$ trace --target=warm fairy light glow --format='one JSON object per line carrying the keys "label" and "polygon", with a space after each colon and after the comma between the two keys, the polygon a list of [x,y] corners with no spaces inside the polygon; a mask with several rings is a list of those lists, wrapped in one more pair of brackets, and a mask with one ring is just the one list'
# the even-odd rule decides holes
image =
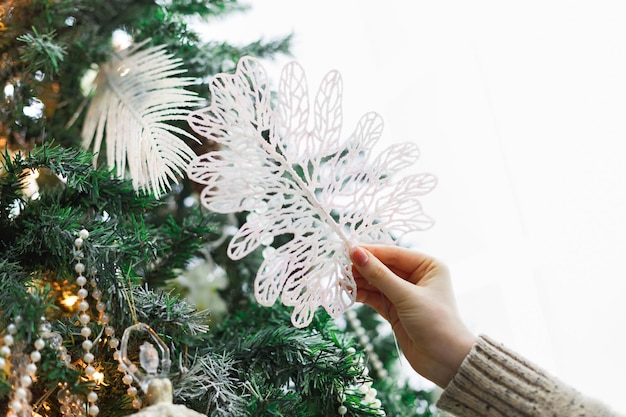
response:
{"label": "warm fairy light glow", "polygon": [[93,373],[92,378],[94,382],[98,385],[102,384],[104,381],[104,375],[102,372],[98,371],[97,371]]}
{"label": "warm fairy light glow", "polygon": [[113,37],[112,41],[114,48],[118,51],[123,50],[127,48],[131,45],[132,41],[132,36],[123,30],[119,29],[113,32]]}
{"label": "warm fairy light glow", "polygon": [[64,296],[63,300],[61,302],[63,305],[71,309],[77,302],[79,298],[77,295],[67,294],[69,295]]}

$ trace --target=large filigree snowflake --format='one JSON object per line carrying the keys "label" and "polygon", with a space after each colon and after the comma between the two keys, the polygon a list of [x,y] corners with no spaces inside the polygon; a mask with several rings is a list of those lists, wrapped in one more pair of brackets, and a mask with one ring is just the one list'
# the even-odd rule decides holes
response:
{"label": "large filigree snowflake", "polygon": [[218,74],[210,84],[212,106],[189,114],[189,123],[197,133],[221,144],[221,149],[196,157],[190,164],[188,172],[191,179],[205,185],[200,197],[204,206],[218,213],[249,212],[245,221],[229,243],[228,254],[233,260],[241,259],[262,245],[264,259],[254,282],[255,297],[261,305],[271,306],[279,297],[286,306],[293,306],[292,321],[297,328],[310,324],[317,307],[322,306],[335,318],[355,302],[356,288],[349,258],[349,249],[356,243],[393,243],[405,233],[429,228],[433,222],[422,210],[419,197],[432,190],[437,181],[431,174],[415,174],[396,179],[393,174],[404,168],[413,166],[419,155],[417,147],[410,143],[392,145],[378,155],[371,155],[372,149],[381,136],[383,125],[381,117],[374,112],[365,114],[347,140],[341,140],[342,116],[342,81],[339,72],[330,72],[324,78],[311,106],[304,70],[296,63],[286,65],[280,78],[276,107],[272,106],[271,92],[265,70],[257,60],[248,57],[241,59],[234,74]]}

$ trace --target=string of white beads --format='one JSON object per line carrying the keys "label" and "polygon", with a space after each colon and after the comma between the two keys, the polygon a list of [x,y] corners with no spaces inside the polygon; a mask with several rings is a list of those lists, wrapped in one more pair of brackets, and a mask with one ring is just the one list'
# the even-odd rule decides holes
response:
{"label": "string of white beads", "polygon": [[[76,292],[80,300],[78,308],[80,312],[79,319],[84,326],[81,330],[81,334],[85,339],[82,345],[85,352],[83,356],[83,360],[87,365],[84,370],[87,377],[92,377],[95,372],[95,367],[92,365],[95,359],[91,351],[94,342],[90,340],[91,330],[87,325],[91,319],[87,312],[89,309],[89,304],[86,299],[90,292],[86,289],[87,279],[83,274],[86,268],[81,262],[83,257],[82,248],[84,241],[89,238],[89,233],[86,229],[82,229],[79,234],[74,243],[76,250],[74,251],[77,262],[75,266],[75,270],[78,274],[76,282],[81,288]],[[98,323],[104,325],[104,334],[108,339],[108,347],[114,351],[113,356],[116,361],[120,355],[119,347],[120,341],[115,335],[115,329],[110,323],[110,317],[106,310],[106,305],[102,300],[102,292],[98,287],[96,281],[92,278],[89,283],[91,287],[91,297],[96,301],[95,308],[98,313]],[[123,374],[123,382],[129,386],[127,393],[132,399],[132,405],[136,410],[142,407],[142,400],[137,397],[138,391],[132,384],[132,376],[129,375],[127,369],[120,365],[117,370]],[[88,407],[90,416],[94,417],[98,415],[99,409],[96,403],[98,397],[96,392],[92,391],[87,396]],[[130,383],[125,382],[130,379]]]}
{"label": "string of white beads", "polygon": [[[379,357],[374,350],[373,345],[370,339],[357,316],[355,310],[347,310],[346,317],[349,325],[354,329],[360,343],[366,351],[368,362],[363,368],[363,376],[366,377],[369,375],[369,366],[377,373],[379,378],[384,379],[388,377],[388,373]],[[372,380],[367,380],[356,387],[357,391],[363,396],[362,403],[372,408],[379,410],[379,415],[384,416],[385,412],[381,407],[381,401],[376,397],[377,393],[376,389],[372,387]],[[341,413],[345,408],[342,401],[338,411],[342,415]]]}
{"label": "string of white beads", "polygon": [[368,364],[376,373],[379,378],[384,379],[388,377],[388,371],[385,369],[384,364],[380,359],[378,355],[374,350],[373,345],[370,339],[357,316],[356,312],[352,309],[346,312],[346,317],[351,327],[354,329],[360,343],[368,354]]}
{"label": "string of white beads", "polygon": [[[94,342],[90,339],[92,331],[89,325],[91,318],[89,311],[90,306],[87,300],[89,292],[86,287],[87,283],[87,279],[84,275],[86,268],[82,261],[84,257],[82,249],[85,240],[89,239],[89,232],[85,229],[79,230],[79,236],[75,239],[74,244],[75,248],[74,253],[74,258],[76,262],[74,269],[77,274],[76,283],[79,287],[77,294],[80,301],[78,302],[79,320],[82,325],[80,333],[84,340],[81,345],[83,350],[82,360],[86,365],[83,371],[85,375],[89,380],[93,380],[96,369],[94,365],[95,357],[91,351],[94,346]],[[97,404],[98,394],[94,391],[90,391],[87,395],[87,411],[88,415],[94,417],[98,415],[100,410]],[[95,287],[95,282],[93,279],[91,285]]]}
{"label": "string of white beads", "polygon": [[[58,387],[57,399],[59,403],[59,408],[61,415],[69,417],[86,417],[84,402],[80,396],[71,392],[68,386],[67,382],[59,382]],[[39,328],[40,336],[47,340],[48,346],[52,349],[56,351],[56,356],[59,361],[69,366],[72,362],[70,354],[65,346],[63,346],[63,338],[59,333],[53,332],[51,324],[46,320],[43,321]]]}
{"label": "string of white beads", "polygon": [[18,326],[21,322],[21,318],[17,316],[14,323],[10,323],[7,327],[5,335],[2,339],[3,345],[0,349],[0,368],[4,373],[9,359],[11,367],[10,374],[8,379],[12,386],[8,408],[7,417],[30,417],[32,414],[32,407],[30,403],[32,396],[30,388],[36,377],[37,369],[37,364],[42,358],[40,351],[47,345],[41,337],[37,338],[34,343],[34,349],[29,354],[23,351],[23,343],[17,343],[15,336],[18,331]]}

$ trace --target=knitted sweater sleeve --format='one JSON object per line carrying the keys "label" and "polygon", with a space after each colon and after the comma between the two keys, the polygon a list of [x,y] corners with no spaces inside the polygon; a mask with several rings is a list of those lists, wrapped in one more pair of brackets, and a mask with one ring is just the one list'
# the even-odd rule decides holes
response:
{"label": "knitted sweater sleeve", "polygon": [[618,415],[602,404],[585,396],[559,381],[544,371],[509,349],[495,342],[482,334],[462,364],[457,373],[443,392],[437,404],[439,409],[460,417],[506,416],[587,417],[618,417]]}

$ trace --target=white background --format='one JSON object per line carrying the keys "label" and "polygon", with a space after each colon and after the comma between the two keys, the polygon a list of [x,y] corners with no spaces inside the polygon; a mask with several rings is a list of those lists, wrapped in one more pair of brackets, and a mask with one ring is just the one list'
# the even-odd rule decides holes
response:
{"label": "white background", "polygon": [[[329,69],[339,69],[344,79],[344,132],[347,137],[362,114],[373,109],[385,118],[385,143],[415,141],[423,152],[416,171],[436,173],[440,181],[436,191],[423,198],[424,210],[438,221],[434,228],[419,235],[415,246],[446,261],[451,267],[460,307],[469,326],[477,333],[484,331],[583,391],[626,412],[626,300],[626,23],[626,4],[621,1],[425,1],[254,0],[251,11],[209,24],[205,36],[237,43],[295,33],[293,57],[303,65],[314,90]],[[276,83],[283,61],[265,64]]]}

